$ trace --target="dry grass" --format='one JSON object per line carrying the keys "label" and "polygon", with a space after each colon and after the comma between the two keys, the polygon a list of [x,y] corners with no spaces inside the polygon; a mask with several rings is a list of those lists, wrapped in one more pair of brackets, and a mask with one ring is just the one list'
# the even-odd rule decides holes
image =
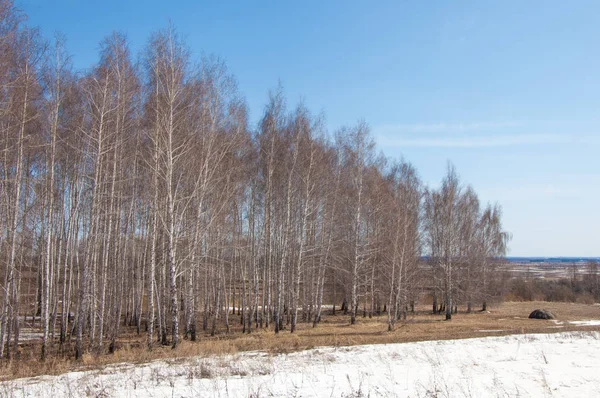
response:
{"label": "dry grass", "polygon": [[409,316],[407,321],[398,323],[394,331],[387,332],[387,315],[370,318],[359,318],[356,325],[349,325],[349,316],[339,315],[326,315],[317,328],[312,328],[312,324],[300,324],[296,333],[292,334],[285,330],[276,335],[272,330],[255,330],[250,334],[241,334],[237,324],[238,316],[230,316],[234,327],[230,334],[218,334],[214,337],[200,335],[199,340],[195,342],[183,340],[176,350],[158,345],[150,352],[145,347],[145,335],[127,334],[118,343],[118,348],[113,354],[85,355],[81,362],[74,362],[72,347],[55,348],[49,359],[42,363],[38,361],[39,343],[29,343],[21,348],[20,358],[3,363],[0,369],[0,377],[4,380],[46,374],[58,374],[74,370],[95,369],[111,363],[141,363],[159,359],[170,359],[195,356],[207,356],[236,353],[242,351],[260,350],[272,353],[283,353],[307,349],[319,346],[341,346],[406,342],[446,339],[456,339],[520,333],[547,333],[577,330],[600,330],[600,327],[578,326],[564,324],[559,327],[550,321],[528,319],[529,312],[537,308],[545,308],[554,313],[560,321],[600,319],[600,306],[574,303],[522,302],[507,302],[490,308],[488,312],[461,313],[455,314],[450,322],[443,321],[443,315],[432,315],[427,307],[417,308],[416,314]]}

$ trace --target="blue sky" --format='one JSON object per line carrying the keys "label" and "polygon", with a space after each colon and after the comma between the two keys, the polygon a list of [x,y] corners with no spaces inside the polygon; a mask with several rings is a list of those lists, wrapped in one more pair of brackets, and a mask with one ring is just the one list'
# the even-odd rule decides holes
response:
{"label": "blue sky", "polygon": [[453,162],[462,178],[476,189],[483,201],[496,201],[504,207],[504,227],[513,234],[510,256],[600,256],[600,3],[593,1],[432,1],[279,1],[265,2],[139,1],[17,0],[17,5],[29,15],[29,24],[40,27],[47,38],[56,30],[65,34],[75,67],[82,70],[96,62],[100,39],[117,29],[127,34],[134,52],[143,48],[150,33],[172,22],[197,57],[212,53],[225,59],[247,101],[253,122],[259,119],[269,91],[280,79],[292,106],[301,99],[316,113],[324,110],[330,130],[364,119],[370,124],[380,150],[390,157],[402,157],[416,165],[424,182],[435,187],[444,175],[447,159]]}

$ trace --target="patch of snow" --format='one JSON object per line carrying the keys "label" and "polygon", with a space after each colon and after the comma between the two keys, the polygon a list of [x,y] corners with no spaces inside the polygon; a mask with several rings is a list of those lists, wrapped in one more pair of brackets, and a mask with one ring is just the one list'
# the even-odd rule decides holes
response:
{"label": "patch of snow", "polygon": [[600,332],[571,332],[567,333],[511,335],[506,336],[382,345],[368,345],[348,347],[324,347],[287,354],[270,355],[262,352],[248,352],[231,355],[156,361],[143,365],[123,364],[109,366],[99,370],[67,373],[63,375],[21,379],[5,382],[0,385],[0,395],[12,397],[61,396],[69,397],[90,396],[151,397],[191,396],[195,397],[302,396],[318,397],[367,396],[373,397],[462,396],[512,396],[531,397],[554,396],[567,397],[600,396]]}
{"label": "patch of snow", "polygon": [[475,330],[478,332],[503,332],[508,330],[502,329],[492,329],[486,330],[482,329],[480,330]]}
{"label": "patch of snow", "polygon": [[20,331],[19,336],[19,341],[26,341],[41,340],[43,336],[42,332],[36,331]]}
{"label": "patch of snow", "polygon": [[586,320],[582,321],[570,321],[569,324],[580,326],[600,326],[600,320]]}
{"label": "patch of snow", "polygon": [[550,320],[557,325],[564,325],[565,323],[569,325],[580,326],[600,326],[600,320],[592,320],[572,321],[567,321],[565,322],[556,320]]}

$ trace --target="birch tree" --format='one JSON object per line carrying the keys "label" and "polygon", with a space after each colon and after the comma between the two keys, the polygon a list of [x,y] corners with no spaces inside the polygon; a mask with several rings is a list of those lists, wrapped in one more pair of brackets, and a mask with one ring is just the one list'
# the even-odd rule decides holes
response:
{"label": "birch tree", "polygon": [[426,191],[425,198],[425,231],[429,253],[433,262],[435,269],[440,271],[442,278],[446,320],[450,320],[452,316],[453,296],[455,289],[455,262],[460,256],[460,237],[459,233],[461,220],[458,205],[462,191],[457,174],[453,165],[449,164],[446,176],[442,181],[442,185],[439,191]]}

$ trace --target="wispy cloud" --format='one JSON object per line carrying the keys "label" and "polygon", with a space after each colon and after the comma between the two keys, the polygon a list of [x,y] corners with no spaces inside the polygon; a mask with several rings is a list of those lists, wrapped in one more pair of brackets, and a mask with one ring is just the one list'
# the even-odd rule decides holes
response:
{"label": "wispy cloud", "polygon": [[541,201],[553,199],[572,199],[574,200],[582,198],[582,192],[579,186],[565,181],[549,182],[541,183],[530,180],[520,180],[498,186],[497,184],[492,187],[485,188],[479,193],[486,198],[493,198],[494,201],[507,202],[513,201],[522,202],[528,202]]}
{"label": "wispy cloud", "polygon": [[379,134],[375,137],[380,146],[387,147],[433,147],[456,148],[472,148],[495,147],[501,147],[523,145],[546,144],[553,144],[569,142],[569,137],[564,135],[556,134],[534,134],[486,135],[480,134],[472,135],[428,137],[415,137],[399,135],[390,135]]}
{"label": "wispy cloud", "polygon": [[514,121],[501,121],[499,122],[481,122],[437,123],[424,123],[402,124],[387,124],[378,126],[375,130],[383,134],[394,133],[430,133],[453,132],[460,132],[477,131],[493,129],[518,127],[524,125],[520,122]]}
{"label": "wispy cloud", "polygon": [[531,123],[526,123],[518,121],[495,121],[487,122],[477,121],[475,122],[445,123],[446,122],[434,123],[390,124],[375,126],[373,132],[379,144],[384,147],[407,147],[474,148],[553,144],[570,144],[587,145],[600,144],[600,133],[564,131],[554,132],[540,131],[539,122]]}

